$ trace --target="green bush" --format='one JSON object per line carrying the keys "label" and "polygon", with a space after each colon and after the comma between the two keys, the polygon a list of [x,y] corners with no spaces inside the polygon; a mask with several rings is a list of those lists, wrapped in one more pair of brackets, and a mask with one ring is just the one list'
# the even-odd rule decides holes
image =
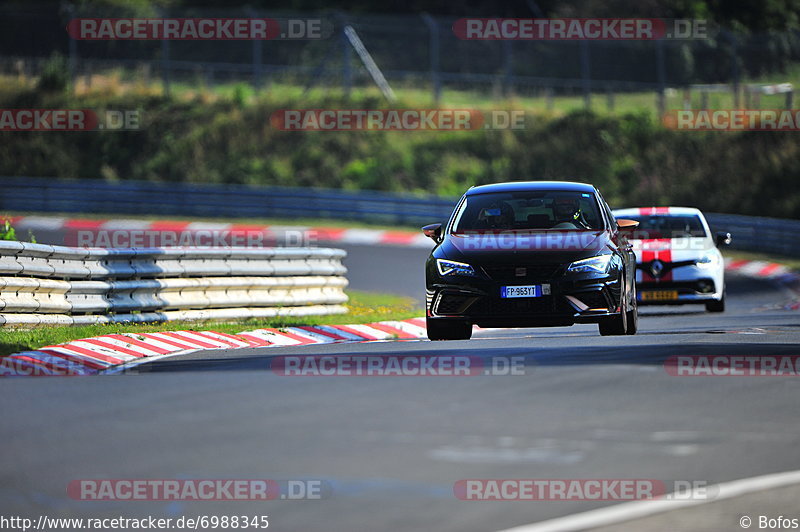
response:
{"label": "green bush", "polygon": [[68,89],[70,85],[70,72],[67,59],[59,53],[55,53],[44,63],[42,72],[37,85],[39,90],[47,92],[62,92]]}
{"label": "green bush", "polygon": [[17,241],[15,230],[12,225],[10,219],[5,218],[0,226],[0,240],[13,241]]}
{"label": "green bush", "polygon": [[[668,130],[647,114],[608,116],[580,110],[557,118],[536,116],[529,120],[527,129],[499,131],[484,130],[440,132],[283,132],[269,126],[270,113],[283,108],[369,108],[378,103],[370,99],[347,101],[328,96],[303,103],[262,97],[243,106],[242,92],[214,102],[178,101],[153,96],[70,96],[30,91],[13,95],[13,101],[25,101],[29,107],[141,109],[142,130],[77,133],[34,132],[26,133],[0,132],[0,175],[14,175],[250,184],[255,185],[305,186],[457,195],[470,186],[505,180],[543,179],[589,181],[600,188],[613,207],[648,204],[681,204],[718,212],[800,218],[800,197],[796,183],[800,177],[800,146],[793,132],[701,132]],[[400,102],[397,107],[414,107]]]}

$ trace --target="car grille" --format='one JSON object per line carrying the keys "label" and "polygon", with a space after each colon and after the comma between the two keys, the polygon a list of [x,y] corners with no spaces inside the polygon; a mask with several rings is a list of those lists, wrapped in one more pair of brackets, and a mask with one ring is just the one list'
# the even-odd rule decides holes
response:
{"label": "car grille", "polygon": [[575,297],[583,303],[589,308],[609,308],[609,303],[602,291],[598,291],[592,292],[588,292],[575,294]]}
{"label": "car grille", "polygon": [[436,308],[436,313],[442,315],[447,315],[460,314],[469,303],[475,299],[476,297],[456,294],[443,293],[439,299]]}
{"label": "car grille", "polygon": [[669,289],[676,290],[680,293],[691,294],[696,292],[703,293],[700,286],[700,281],[703,281],[709,285],[710,289],[705,293],[711,293],[715,291],[715,285],[713,279],[704,279],[696,281],[686,281],[648,282],[637,283],[638,290],[649,290],[656,289],[660,290]]}
{"label": "car grille", "polygon": [[554,314],[571,314],[575,311],[566,303],[562,297],[548,296],[534,298],[513,298],[509,299],[497,298],[484,298],[473,305],[468,313],[472,315],[491,316],[549,315]]}
{"label": "car grille", "polygon": [[[562,264],[533,264],[535,265],[497,266],[484,266],[483,268],[491,279],[500,282],[515,282],[513,283],[540,280],[549,280],[561,272]],[[525,274],[518,277],[517,273],[518,268],[525,268]]]}

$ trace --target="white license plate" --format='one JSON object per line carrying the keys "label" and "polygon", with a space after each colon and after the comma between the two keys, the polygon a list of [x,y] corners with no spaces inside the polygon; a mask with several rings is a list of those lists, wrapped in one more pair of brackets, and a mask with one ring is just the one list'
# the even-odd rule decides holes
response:
{"label": "white license plate", "polygon": [[501,298],[514,298],[537,297],[541,297],[545,295],[550,295],[550,284],[544,284],[542,285],[531,285],[505,286],[501,287]]}

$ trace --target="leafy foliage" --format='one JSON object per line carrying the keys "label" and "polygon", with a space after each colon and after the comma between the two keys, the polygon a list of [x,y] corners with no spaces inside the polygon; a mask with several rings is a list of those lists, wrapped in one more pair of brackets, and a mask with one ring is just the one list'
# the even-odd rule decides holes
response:
{"label": "leafy foliage", "polygon": [[[800,146],[793,132],[703,132],[667,130],[649,114],[600,115],[585,111],[572,112],[561,117],[531,116],[523,130],[427,132],[286,132],[270,127],[269,116],[281,108],[374,108],[372,100],[338,100],[330,96],[302,100],[234,97],[215,101],[167,99],[150,95],[98,96],[51,95],[29,92],[9,98],[35,107],[141,109],[142,129],[137,131],[106,131],[83,133],[0,133],[0,175],[16,175],[321,187],[457,195],[470,186],[499,181],[541,179],[588,181],[598,186],[614,207],[647,204],[681,204],[718,212],[800,218],[800,197],[797,185],[800,174]],[[400,102],[398,107],[414,107],[413,102]]]}

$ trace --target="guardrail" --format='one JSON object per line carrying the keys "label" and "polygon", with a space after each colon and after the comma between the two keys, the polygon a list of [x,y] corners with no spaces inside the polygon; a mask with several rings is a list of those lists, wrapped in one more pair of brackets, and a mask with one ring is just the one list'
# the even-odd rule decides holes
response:
{"label": "guardrail", "polygon": [[433,196],[410,196],[366,191],[348,192],[326,189],[278,187],[258,187],[235,185],[207,185],[161,182],[157,183],[134,181],[115,183],[89,179],[73,180],[50,178],[0,177],[0,211],[37,212],[124,214],[139,216],[144,215],[250,218],[326,218],[380,222],[390,224],[424,224],[449,217],[456,199]]}
{"label": "guardrail", "polygon": [[796,257],[800,255],[800,245],[797,240],[800,233],[800,220],[792,220],[771,218],[711,213],[706,216],[712,231],[726,231],[732,233],[732,248],[737,249]]}
{"label": "guardrail", "polygon": [[[321,218],[378,222],[392,224],[421,225],[448,219],[457,199],[432,196],[422,197],[366,191],[349,192],[321,189],[279,187],[259,187],[136,182],[108,183],[101,180],[69,180],[41,178],[0,177],[0,211],[116,214],[145,215],[161,215],[172,218],[183,216],[242,218]],[[761,217],[708,213],[707,218],[714,231],[730,231],[733,236],[732,248],[800,257],[800,248],[795,239],[800,232],[800,221]]]}
{"label": "guardrail", "polygon": [[138,249],[74,248],[17,242],[0,241],[0,326],[57,324],[72,325],[118,322],[155,322],[179,320],[200,321],[344,313],[346,270],[341,261],[345,254],[343,250],[327,248],[162,248]]}

